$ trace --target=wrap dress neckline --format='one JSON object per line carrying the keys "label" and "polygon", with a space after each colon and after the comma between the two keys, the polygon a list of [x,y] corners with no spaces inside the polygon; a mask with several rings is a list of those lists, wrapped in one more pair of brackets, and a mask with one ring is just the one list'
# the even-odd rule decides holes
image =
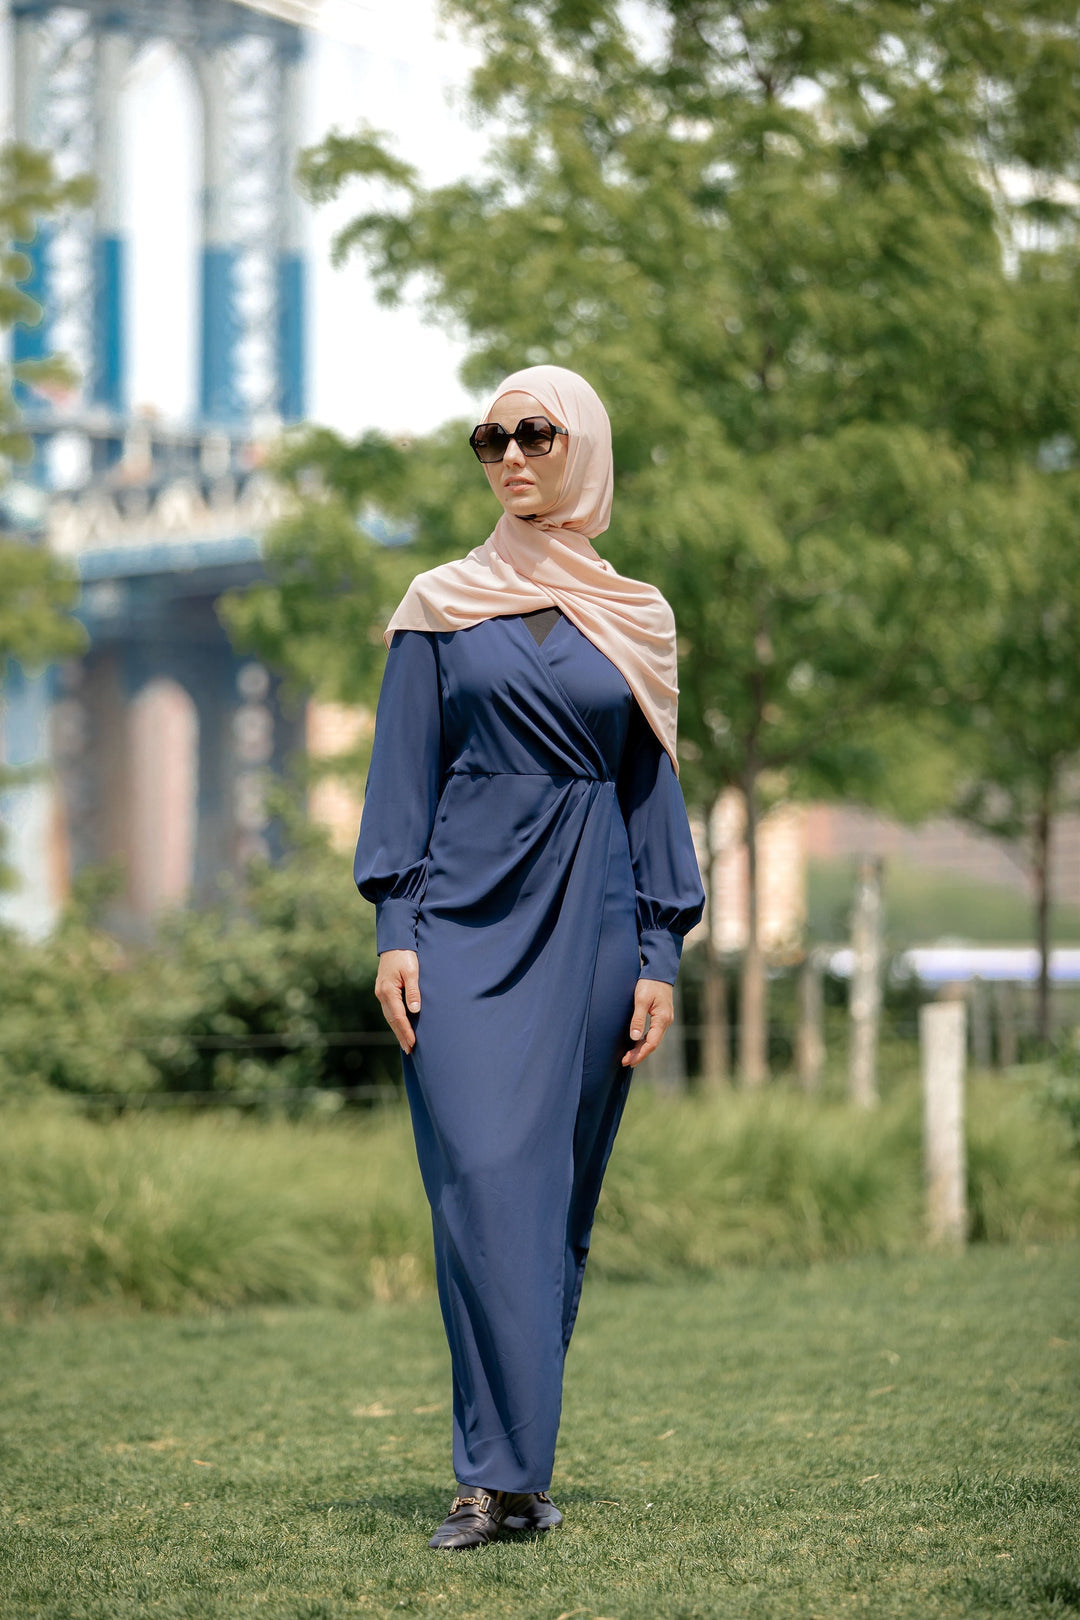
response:
{"label": "wrap dress neckline", "polygon": [[558,619],[562,616],[561,611],[556,605],[531,611],[520,615],[536,641],[538,646],[542,644],[555,625]]}

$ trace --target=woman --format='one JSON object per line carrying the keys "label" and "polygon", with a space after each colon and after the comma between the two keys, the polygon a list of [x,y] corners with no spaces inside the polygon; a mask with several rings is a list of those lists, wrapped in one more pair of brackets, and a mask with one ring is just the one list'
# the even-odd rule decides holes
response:
{"label": "woman", "polygon": [[438,1288],[453,1369],[453,1458],[459,1491],[431,1547],[479,1546],[510,1530],[551,1528],[562,1520],[548,1495],[559,1419],[564,1358],[575,1320],[596,1202],[634,1066],[658,1046],[669,1023],[683,937],[703,915],[704,895],[677,774],[675,633],[672,610],[654,586],[618,575],[588,542],[607,528],[613,491],[610,424],[601,402],[585,379],[560,367],[538,365],[506,378],[470,440],[504,512],[490,538],[466,557],[417,575],[384,631],[388,647],[354,868],[359,893],[376,904],[377,996],[399,1041],[422,1178],[432,1211]]}

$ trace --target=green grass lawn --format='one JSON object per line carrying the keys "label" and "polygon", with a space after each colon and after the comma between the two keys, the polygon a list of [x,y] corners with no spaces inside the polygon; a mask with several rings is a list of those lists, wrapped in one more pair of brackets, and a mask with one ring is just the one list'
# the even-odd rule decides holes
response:
{"label": "green grass lawn", "polygon": [[600,1620],[709,1617],[1064,1616],[1080,1608],[1078,1384],[1080,1245],[974,1249],[963,1257],[863,1258],[797,1269],[739,1270],[709,1280],[635,1285],[588,1283],[570,1362],[554,1496],[567,1515],[565,1528],[547,1537],[457,1554],[430,1553],[424,1543],[450,1501],[448,1364],[435,1302],[373,1304],[356,1311],[291,1306],[176,1317],[94,1311],[24,1319],[1,1328],[0,1613],[6,1617],[276,1617],[315,1620],[361,1615]]}

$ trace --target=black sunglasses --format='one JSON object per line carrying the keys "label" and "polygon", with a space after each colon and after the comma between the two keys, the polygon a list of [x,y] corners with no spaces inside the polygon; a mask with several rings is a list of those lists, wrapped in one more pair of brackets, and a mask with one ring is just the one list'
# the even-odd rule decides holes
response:
{"label": "black sunglasses", "polygon": [[494,463],[503,460],[510,441],[514,440],[525,457],[537,457],[549,454],[556,435],[570,436],[565,428],[555,426],[545,416],[532,416],[521,419],[511,434],[501,424],[492,422],[479,424],[470,435],[469,442],[481,463]]}

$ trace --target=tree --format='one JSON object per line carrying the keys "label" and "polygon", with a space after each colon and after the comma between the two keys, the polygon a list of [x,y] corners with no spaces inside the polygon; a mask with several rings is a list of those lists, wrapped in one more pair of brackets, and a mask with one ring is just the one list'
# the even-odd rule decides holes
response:
{"label": "tree", "polygon": [[1080,754],[1080,577],[1076,567],[1080,478],[1075,469],[1049,475],[1033,469],[1019,475],[1016,491],[1015,531],[1021,542],[1009,552],[1009,585],[995,606],[988,634],[957,660],[950,684],[950,698],[964,735],[971,771],[956,804],[957,812],[983,832],[1025,845],[1035,894],[1034,934],[1039,954],[1036,1030],[1044,1045],[1051,1037],[1049,985],[1051,848],[1055,820],[1064,809],[1077,807]]}
{"label": "tree", "polygon": [[1015,94],[995,115],[988,135],[992,151],[1012,162],[1016,171],[1011,198],[1001,200],[1002,233],[1015,268],[1010,280],[1018,373],[1024,384],[1014,412],[995,436],[991,452],[1000,465],[1000,497],[987,534],[1000,522],[995,544],[1000,579],[977,634],[960,639],[944,664],[935,697],[952,723],[967,770],[954,810],[983,832],[1025,844],[1035,895],[1034,933],[1039,955],[1037,1030],[1044,1045],[1051,1037],[1049,981],[1051,847],[1056,816],[1078,804],[1077,775],[1080,764],[1080,594],[1076,567],[1080,481],[1080,354],[1072,337],[1080,321],[1080,47],[1073,13],[1041,5],[1030,12],[1015,65]]}
{"label": "tree", "polygon": [[[995,501],[1001,446],[1028,417],[1019,365],[1021,354],[987,162],[1008,154],[1034,125],[1040,48],[1030,6],[1003,4],[990,22],[974,3],[824,8],[807,0],[765,0],[751,8],[723,0],[651,0],[636,35],[616,0],[452,0],[447,13],[465,22],[484,53],[472,85],[473,106],[497,134],[482,175],[428,191],[372,131],[331,136],[303,157],[300,184],[315,203],[336,196],[357,177],[376,188],[372,203],[335,238],[335,262],[361,250],[386,302],[418,292],[432,320],[454,322],[471,347],[464,377],[479,386],[530,360],[575,365],[594,381],[613,413],[618,481],[615,526],[601,547],[619,569],[654,579],[674,606],[681,647],[681,754],[687,798],[705,810],[732,784],[745,798],[751,905],[742,984],[740,1070],[751,1084],[765,1077],[765,973],[757,926],[757,826],[772,799],[797,793],[853,791],[881,780],[878,732],[896,708],[920,709],[936,689],[936,667],[992,584],[980,527]],[[468,533],[428,512],[415,529],[427,554],[461,534],[467,550],[490,526],[461,493],[475,468],[450,465],[443,439],[413,447],[411,489],[434,453],[440,498],[478,524]],[[375,470],[364,497],[381,499]]]}
{"label": "tree", "polygon": [[4,952],[4,1041],[0,1056],[0,1097],[50,1088],[74,1093],[243,1092],[302,1111],[315,1087],[379,1086],[401,1080],[397,1043],[387,1031],[374,991],[374,919],[342,882],[341,861],[321,829],[303,826],[286,802],[282,807],[290,833],[291,853],[279,866],[256,861],[205,911],[181,910],[160,917],[150,940],[136,952],[124,948],[102,925],[103,908],[122,880],[121,867],[83,869],[48,941],[27,941],[1,936]]}
{"label": "tree", "polygon": [[[371,702],[376,694],[385,652],[381,631],[415,572],[467,551],[487,529],[491,496],[484,480],[470,477],[463,455],[469,429],[455,423],[411,443],[394,442],[379,432],[368,432],[353,444],[332,430],[320,426],[293,429],[272,453],[269,466],[289,496],[291,509],[266,537],[267,581],[223,596],[219,609],[232,634],[289,675],[297,692],[317,691],[342,702]],[[395,544],[374,538],[390,530]]]}
{"label": "tree", "polygon": [[[69,614],[78,594],[78,582],[69,566],[42,547],[13,535],[0,533],[0,679],[9,658],[36,665],[80,651],[86,643],[83,627]],[[93,182],[86,177],[58,181],[50,155],[16,143],[0,149],[0,328],[11,328],[17,321],[33,326],[43,318],[43,308],[17,284],[31,275],[32,261],[14,244],[32,241],[39,219],[69,205],[81,206],[92,198]],[[77,377],[63,356],[52,356],[0,366],[0,479],[4,478],[11,463],[30,460],[33,444],[20,427],[20,412],[12,391],[15,380],[28,385],[71,384]],[[25,779],[26,772],[0,767],[0,789]]]}
{"label": "tree", "polygon": [[[68,206],[81,206],[92,199],[94,182],[84,175],[65,182],[57,179],[50,155],[17,143],[8,143],[0,152],[0,328],[11,328],[17,321],[33,327],[44,317],[42,306],[17,284],[31,275],[32,261],[15,244],[33,241],[39,219]],[[67,613],[78,588],[68,568],[47,552],[0,534],[0,665],[9,656],[36,663],[82,646],[81,629]],[[37,360],[26,359],[0,368],[0,457],[5,463],[29,461],[33,453],[32,442],[20,426],[20,411],[13,394],[13,383],[71,385],[77,376],[63,356],[53,355]]]}

